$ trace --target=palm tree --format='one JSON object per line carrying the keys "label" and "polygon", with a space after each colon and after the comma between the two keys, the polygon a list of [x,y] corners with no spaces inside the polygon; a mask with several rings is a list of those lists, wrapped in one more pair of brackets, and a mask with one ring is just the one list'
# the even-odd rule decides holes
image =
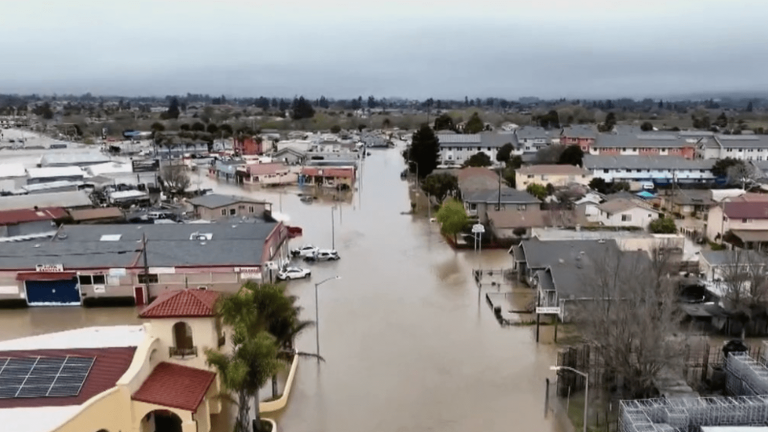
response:
{"label": "palm tree", "polygon": [[[222,297],[216,306],[217,314],[225,324],[233,329],[231,341],[234,347],[232,354],[225,354],[212,349],[206,350],[207,363],[217,369],[224,389],[222,397],[229,400],[238,406],[238,411],[235,432],[246,432],[250,430],[249,419],[249,402],[252,401],[255,414],[254,419],[256,427],[262,426],[259,411],[259,389],[279,370],[281,363],[278,359],[278,346],[274,337],[267,332],[264,324],[267,316],[258,314],[257,304],[261,304],[253,289],[242,289],[237,295]],[[237,400],[233,399],[232,394],[237,395]]]}

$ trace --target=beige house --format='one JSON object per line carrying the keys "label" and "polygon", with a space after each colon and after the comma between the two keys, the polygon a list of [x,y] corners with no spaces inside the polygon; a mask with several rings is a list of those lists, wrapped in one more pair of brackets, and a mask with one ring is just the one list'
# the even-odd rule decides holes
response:
{"label": "beige house", "polygon": [[516,189],[525,191],[530,184],[538,184],[544,186],[551,184],[556,187],[564,187],[574,183],[587,186],[593,177],[590,171],[577,166],[567,165],[533,165],[521,167],[516,171]]}
{"label": "beige house", "polygon": [[215,220],[236,217],[262,217],[265,212],[271,213],[272,209],[272,204],[268,202],[245,197],[216,194],[210,194],[188,200],[188,203],[193,206],[195,217],[206,220]]}
{"label": "beige house", "polygon": [[612,200],[605,202],[597,206],[598,211],[597,220],[601,225],[611,227],[632,227],[647,228],[650,223],[661,216],[660,212],[643,204],[637,200],[625,198],[617,198]]}
{"label": "beige house", "polygon": [[[0,372],[0,420],[3,424],[3,430],[33,432],[72,432],[95,431],[149,432],[164,431],[193,432],[209,432],[212,427],[213,414],[222,412],[222,401],[216,397],[221,389],[217,375],[205,362],[204,350],[231,350],[231,345],[226,343],[230,331],[218,325],[213,309],[218,293],[193,289],[164,293],[139,315],[147,321],[141,326],[122,326],[89,328],[0,343],[0,360],[5,366]],[[24,373],[37,379],[16,382],[10,375]]]}
{"label": "beige house", "polygon": [[733,234],[733,238],[727,240],[739,246],[751,249],[764,249],[768,239],[768,196],[749,194],[742,196],[713,207],[709,210],[707,222],[707,236],[710,241],[722,243],[727,233]]}

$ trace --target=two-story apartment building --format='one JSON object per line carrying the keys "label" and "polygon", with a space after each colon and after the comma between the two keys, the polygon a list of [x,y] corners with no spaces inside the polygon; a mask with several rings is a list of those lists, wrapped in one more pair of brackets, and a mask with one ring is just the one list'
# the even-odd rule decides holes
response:
{"label": "two-story apartment building", "polygon": [[705,160],[699,159],[691,160],[678,156],[607,156],[585,155],[583,159],[583,167],[590,171],[595,178],[601,178],[607,182],[622,181],[646,181],[660,184],[677,183],[697,183],[712,182],[716,179],[711,170],[716,160]]}
{"label": "two-story apartment building", "polygon": [[485,224],[488,222],[487,211],[492,210],[499,210],[497,211],[510,210],[524,211],[541,208],[541,201],[526,192],[513,189],[507,187],[503,187],[499,190],[494,189],[486,190],[478,190],[463,194],[462,198],[468,215],[472,217],[477,217],[480,223]]}
{"label": "two-story apartment building", "polygon": [[653,156],[677,156],[692,160],[695,156],[698,139],[690,139],[670,133],[660,133],[620,134],[598,134],[595,142],[590,148],[590,155],[630,155]]}
{"label": "two-story apartment building", "polygon": [[546,164],[542,165],[532,165],[519,168],[516,172],[516,189],[525,191],[530,184],[538,184],[544,186],[551,184],[556,187],[564,187],[574,183],[587,186],[592,179],[592,173],[588,170],[577,166],[567,165],[555,165]]}
{"label": "two-story apartment building", "polygon": [[505,144],[509,143],[517,147],[516,135],[512,132],[485,132],[477,134],[464,134],[446,133],[442,132],[437,135],[440,146],[440,162],[444,165],[462,165],[472,156],[478,153],[482,152],[488,155],[495,164],[496,159],[496,154],[499,148]]}
{"label": "two-story apartment building", "polygon": [[592,125],[574,125],[563,128],[561,133],[560,144],[567,145],[578,145],[584,153],[588,153],[591,147],[595,142],[598,135],[596,128]]}
{"label": "two-story apartment building", "polygon": [[697,157],[704,159],[715,159],[732,158],[742,160],[750,160],[759,161],[768,160],[768,138],[764,135],[726,135],[718,134],[711,139],[701,142],[698,146]]}
{"label": "two-story apartment building", "polygon": [[534,153],[554,143],[551,141],[556,138],[559,142],[559,131],[549,131],[545,128],[534,126],[524,126],[514,130],[517,143],[515,154]]}
{"label": "two-story apartment building", "polygon": [[[761,195],[749,194],[726,201],[710,208],[707,221],[707,236],[709,240],[721,243],[725,240],[748,249],[765,249],[765,245],[768,241],[768,197]],[[732,234],[734,238],[725,238],[728,233]]]}

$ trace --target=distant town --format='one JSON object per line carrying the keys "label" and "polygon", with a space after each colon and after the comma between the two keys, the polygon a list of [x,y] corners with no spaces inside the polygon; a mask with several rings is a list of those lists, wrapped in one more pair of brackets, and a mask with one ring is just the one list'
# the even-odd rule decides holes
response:
{"label": "distant town", "polygon": [[[369,393],[401,395],[408,402],[441,397],[443,383],[490,393],[475,409],[510,420],[523,417],[531,430],[654,431],[763,431],[768,421],[768,276],[768,100],[761,98],[714,98],[706,100],[564,100],[469,98],[462,100],[255,98],[187,94],[154,99],[84,95],[0,95],[0,307],[0,390],[0,421],[15,430],[35,432],[124,431],[221,432],[283,430],[332,430],[318,421],[328,412],[345,413],[347,402]],[[457,395],[444,409],[459,410],[471,405]],[[363,415],[373,416],[381,410],[372,403]],[[498,413],[498,400],[514,410]],[[401,405],[388,399],[390,413]]]}

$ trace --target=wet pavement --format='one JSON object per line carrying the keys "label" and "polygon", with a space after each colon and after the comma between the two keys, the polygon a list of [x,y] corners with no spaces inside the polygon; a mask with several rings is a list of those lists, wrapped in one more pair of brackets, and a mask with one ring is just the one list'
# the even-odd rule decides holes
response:
{"label": "wet pavement", "polygon": [[[302,360],[288,407],[274,417],[283,431],[299,432],[322,431],[347,432],[372,431],[547,431],[554,430],[553,424],[543,418],[544,378],[553,376],[548,368],[555,358],[553,345],[533,342],[533,327],[500,327],[470,275],[479,258],[471,252],[454,252],[440,237],[437,226],[422,219],[400,213],[410,209],[407,184],[398,177],[404,165],[398,149],[373,151],[361,169],[360,191],[333,213],[336,245],[341,261],[312,264],[312,279],[289,282],[289,291],[299,297],[306,318],[314,318],[314,283],[337,275],[342,278],[320,286],[319,322],[320,352],[326,361]],[[94,325],[137,323],[134,309],[42,308],[0,312],[0,339]],[[291,217],[290,224],[304,228],[304,237],[292,241],[292,248],[308,241],[323,249],[332,247],[332,201],[301,202],[295,190],[265,190],[246,190],[204,178],[201,187],[213,187],[219,193],[244,194],[267,199]],[[505,268],[512,265],[506,251],[496,250],[482,252],[483,268]],[[315,329],[310,329],[300,336],[297,345],[301,351],[315,352]]]}

